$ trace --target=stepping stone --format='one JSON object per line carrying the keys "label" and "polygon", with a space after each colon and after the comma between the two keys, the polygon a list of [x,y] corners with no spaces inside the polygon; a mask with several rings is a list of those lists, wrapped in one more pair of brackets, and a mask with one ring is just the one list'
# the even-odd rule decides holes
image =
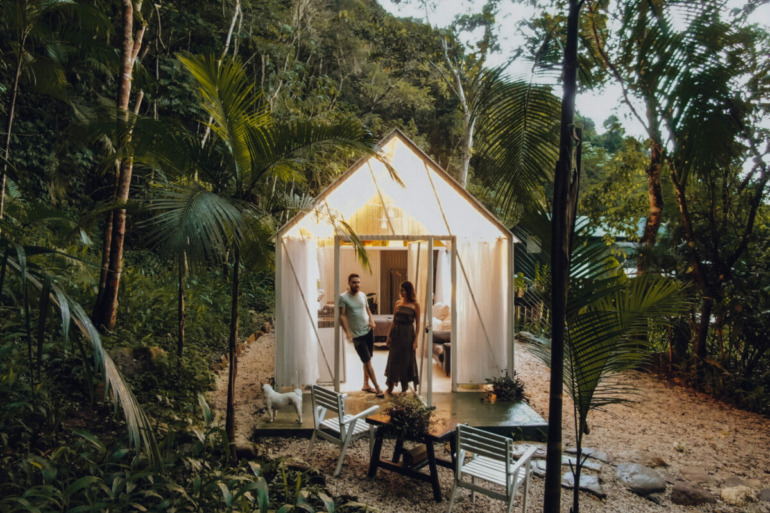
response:
{"label": "stepping stone", "polygon": [[680,481],[674,485],[671,495],[671,499],[674,504],[689,506],[696,506],[707,503],[716,503],[716,497],[707,491],[700,487],[691,483]]}
{"label": "stepping stone", "polygon": [[536,476],[543,478],[545,477],[546,467],[546,460],[533,460],[532,466],[533,472]]}
{"label": "stepping stone", "polygon": [[[581,468],[596,471],[600,471],[602,465],[600,462],[589,459],[585,459]],[[575,457],[563,455],[562,458],[562,465],[568,465],[576,466],[577,462],[577,458]]]}
{"label": "stepping stone", "polygon": [[659,492],[664,492],[666,488],[666,482],[658,473],[653,470],[636,463],[622,463],[617,466],[616,473],[620,481],[631,491],[639,495],[643,496]]}
{"label": "stepping stone", "polygon": [[543,459],[546,458],[546,453],[547,449],[545,444],[529,443],[518,443],[513,445],[512,452],[514,458],[518,460],[524,453],[532,447],[537,447],[537,451],[533,454],[533,458],[539,458]]}
{"label": "stepping stone", "polygon": [[723,485],[725,488],[729,488],[737,486],[749,486],[748,483],[739,477],[735,476],[731,476],[724,481]]}
{"label": "stepping stone", "polygon": [[[533,473],[539,477],[545,477],[546,461],[542,459],[533,460],[532,465]],[[587,459],[582,468],[584,470],[601,471],[601,464]],[[575,465],[576,461],[574,457],[563,455],[562,458],[562,465],[564,466]],[[581,481],[583,476],[581,471]]]}
{"label": "stepping stone", "polygon": [[752,502],[756,500],[755,492],[747,486],[741,485],[737,486],[722,488],[720,495],[724,502],[731,505],[740,507],[745,505],[749,502]]}
{"label": "stepping stone", "polygon": [[[588,448],[585,447],[581,449],[582,456],[587,456],[594,459],[607,463],[611,463],[612,459],[610,455],[603,451],[593,448],[588,447]],[[573,454],[577,454],[577,448],[572,447],[565,450],[566,453]]]}
{"label": "stepping stone", "polygon": [[[580,490],[588,492],[602,499],[606,497],[606,493],[602,487],[597,476],[582,474],[581,472],[579,487]],[[575,485],[575,477],[572,471],[563,474],[561,484],[564,488],[574,489]]]}

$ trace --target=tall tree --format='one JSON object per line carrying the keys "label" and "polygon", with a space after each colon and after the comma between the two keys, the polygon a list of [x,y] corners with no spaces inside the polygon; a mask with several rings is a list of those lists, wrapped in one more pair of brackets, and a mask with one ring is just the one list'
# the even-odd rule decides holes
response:
{"label": "tall tree", "polygon": [[574,124],[578,63],[578,26],[583,0],[568,0],[567,36],[563,64],[563,89],[559,147],[559,159],[556,165],[554,184],[551,237],[552,241],[551,265],[552,271],[551,295],[552,299],[552,362],[549,393],[549,407],[544,509],[544,513],[560,513],[561,492],[562,422],[562,390],[563,386],[565,335],[572,238],[576,216],[580,174],[580,156],[581,132]]}
{"label": "tall tree", "polygon": [[[123,253],[126,224],[126,209],[120,207],[109,212],[104,234],[101,272],[99,286],[99,291],[92,315],[95,325],[101,329],[113,329],[116,321],[118,302],[118,292],[123,264]],[[133,72],[141,48],[147,24],[141,13],[142,1],[122,0],[122,36],[120,70],[118,78],[117,100],[116,104],[119,118],[122,123],[130,123],[130,118],[128,111],[130,102]],[[113,198],[117,204],[124,204],[129,198],[133,169],[133,158],[127,154],[116,165],[115,188]],[[145,94],[141,90],[136,98],[135,113],[137,113]],[[135,20],[140,24],[135,31]]]}

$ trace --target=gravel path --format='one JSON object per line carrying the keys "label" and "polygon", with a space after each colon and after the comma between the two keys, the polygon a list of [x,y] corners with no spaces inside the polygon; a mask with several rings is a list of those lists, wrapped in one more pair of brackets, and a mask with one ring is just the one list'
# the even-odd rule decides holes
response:
{"label": "gravel path", "polygon": [[[689,480],[718,497],[724,488],[737,484],[746,485],[757,495],[770,488],[770,419],[734,408],[687,389],[665,383],[647,374],[631,373],[626,377],[637,385],[637,393],[631,406],[612,406],[589,416],[590,435],[585,436],[584,446],[596,448],[609,454],[615,463],[634,462],[652,468],[668,481],[667,491],[651,500],[632,493],[617,479],[614,466],[606,463],[598,474],[607,495],[602,501],[587,493],[581,493],[581,511],[586,512],[657,512],[770,513],[770,502],[759,499],[740,506],[720,501],[695,507],[672,504],[670,494],[674,482]],[[448,503],[434,503],[429,485],[381,470],[373,481],[365,477],[368,466],[368,444],[362,440],[350,448],[339,478],[331,477],[339,453],[337,447],[324,442],[317,443],[308,463],[327,472],[329,488],[333,493],[351,495],[383,512],[444,512]],[[241,438],[249,438],[263,407],[260,384],[273,376],[274,340],[271,333],[248,345],[239,359],[236,400],[236,428]],[[516,348],[516,370],[526,384],[531,406],[547,419],[548,369],[517,343]],[[306,458],[308,439],[270,438],[262,440],[261,450],[274,457]],[[504,503],[480,495],[472,504],[467,491],[461,491],[455,510],[471,513],[504,511]],[[226,368],[218,377],[218,388],[211,397],[213,408],[224,416],[227,380]],[[534,477],[530,493],[530,512],[542,510],[543,479]],[[574,442],[571,402],[565,397],[564,442],[566,447]],[[446,498],[451,490],[452,470],[438,468]],[[562,512],[568,512],[571,504],[571,490],[562,489]],[[384,455],[393,449],[386,440]]]}

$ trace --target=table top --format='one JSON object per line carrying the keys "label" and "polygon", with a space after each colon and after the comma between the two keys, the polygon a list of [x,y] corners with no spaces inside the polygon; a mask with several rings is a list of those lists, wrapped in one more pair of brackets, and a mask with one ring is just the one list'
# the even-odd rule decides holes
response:
{"label": "table top", "polygon": [[[442,441],[448,439],[455,431],[458,423],[457,420],[443,418],[432,415],[427,433],[428,438],[434,441]],[[379,413],[366,417],[366,423],[376,426],[386,426],[390,421],[390,416],[384,413]]]}

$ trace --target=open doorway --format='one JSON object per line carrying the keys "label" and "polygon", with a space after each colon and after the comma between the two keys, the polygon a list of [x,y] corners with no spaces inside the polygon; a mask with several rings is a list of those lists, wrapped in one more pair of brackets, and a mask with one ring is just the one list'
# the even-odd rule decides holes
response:
{"label": "open doorway", "polygon": [[[448,240],[435,245],[433,241],[423,239],[418,241],[400,241],[396,244],[384,246],[375,245],[366,247],[370,268],[366,270],[356,257],[352,247],[343,245],[339,248],[339,292],[346,289],[347,276],[354,272],[361,276],[362,290],[367,296],[375,298],[375,307],[369,306],[375,317],[375,347],[372,363],[379,384],[384,389],[388,351],[386,337],[393,319],[393,310],[403,281],[410,279],[416,286],[417,297],[422,309],[417,357],[418,368],[421,384],[417,391],[427,401],[429,394],[435,392],[443,393],[453,391],[451,352],[451,286]],[[361,390],[363,385],[362,365],[352,343],[348,341],[341,330],[339,342],[341,348],[340,391],[353,392]],[[321,280],[324,292],[334,290],[334,282],[327,277],[334,274],[330,266],[332,258],[322,259]],[[323,309],[328,315],[319,318],[319,332],[332,331],[334,303],[327,302]],[[329,333],[324,337],[328,342],[326,354],[333,353],[333,334]],[[329,258],[334,255],[328,251]]]}

